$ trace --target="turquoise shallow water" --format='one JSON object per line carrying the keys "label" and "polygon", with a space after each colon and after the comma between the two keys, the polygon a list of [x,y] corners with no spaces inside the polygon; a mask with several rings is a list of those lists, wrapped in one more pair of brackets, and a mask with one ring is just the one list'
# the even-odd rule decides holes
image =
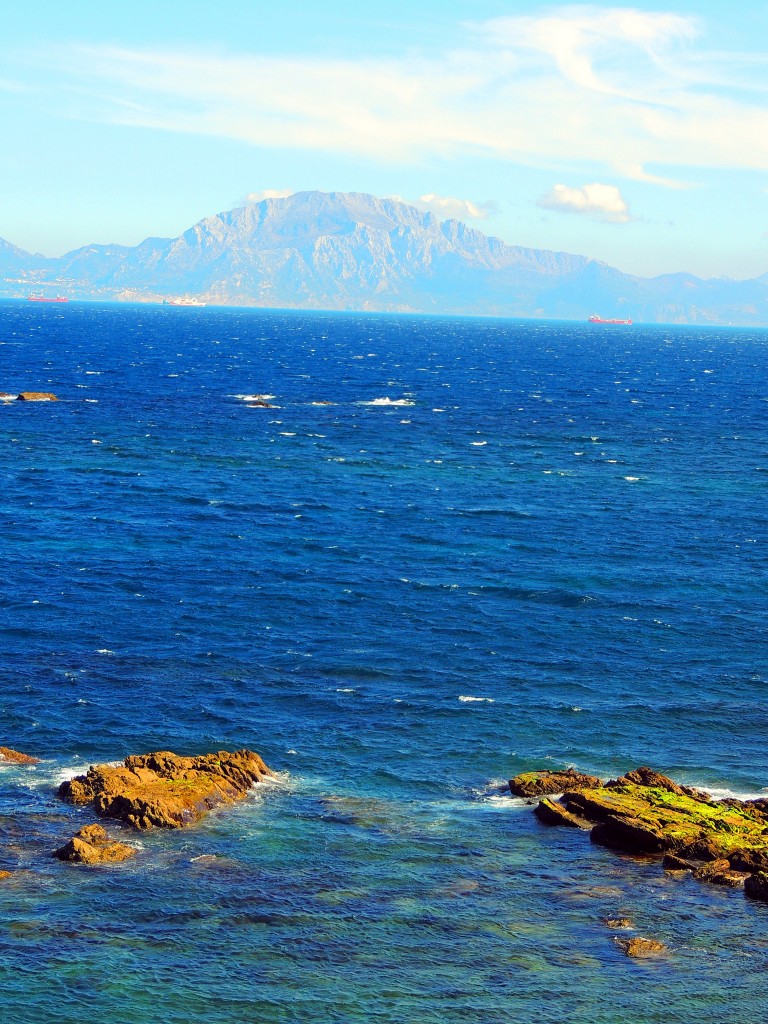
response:
{"label": "turquoise shallow water", "polygon": [[[768,787],[765,638],[768,334],[761,332],[75,304],[56,309],[0,302],[0,390],[54,390],[58,404],[0,406],[0,561],[3,663],[0,742],[42,757],[37,768],[0,767],[1,865],[16,873],[0,890],[0,1001],[3,1019],[49,1024],[91,1017],[132,1022],[548,1022],[763,1021],[768,1009],[762,978],[768,958],[768,911],[735,893],[663,876],[661,869],[592,847],[583,835],[543,828],[522,803],[500,793],[503,780],[527,767],[573,765],[608,776],[648,762],[684,781],[742,795]],[[184,834],[143,834],[138,858],[111,871],[76,869],[51,861],[49,852],[89,817],[54,800],[55,784],[93,762],[162,747],[184,753],[254,747],[279,774],[276,782]],[[668,958],[643,965],[625,959],[603,919],[624,916],[671,947]],[[272,394],[273,409],[248,408],[254,394]]]}

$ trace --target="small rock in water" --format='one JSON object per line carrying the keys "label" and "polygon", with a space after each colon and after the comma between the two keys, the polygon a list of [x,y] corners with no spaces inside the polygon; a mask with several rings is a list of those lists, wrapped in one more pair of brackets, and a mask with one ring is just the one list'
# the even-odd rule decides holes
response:
{"label": "small rock in water", "polygon": [[37,392],[27,391],[19,393],[16,397],[20,401],[58,401],[57,395],[47,392]]}
{"label": "small rock in water", "polygon": [[646,959],[661,955],[668,951],[665,944],[657,940],[638,937],[634,937],[626,939],[616,939],[618,945],[623,949],[627,956],[637,959]]}
{"label": "small rock in water", "polygon": [[136,854],[136,849],[124,843],[110,841],[109,837],[103,827],[97,824],[82,827],[69,842],[62,847],[53,852],[53,856],[63,861],[91,864],[114,863],[128,859]]}
{"label": "small rock in water", "polygon": [[620,917],[618,918],[610,918],[603,920],[606,926],[611,929],[631,929],[635,927],[631,919],[626,917]]}

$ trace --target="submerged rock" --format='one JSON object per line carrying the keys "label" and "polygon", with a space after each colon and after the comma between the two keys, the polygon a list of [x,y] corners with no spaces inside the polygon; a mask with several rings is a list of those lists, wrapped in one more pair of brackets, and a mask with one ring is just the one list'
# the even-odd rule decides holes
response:
{"label": "submerged rock", "polygon": [[62,847],[54,851],[53,856],[63,861],[91,864],[112,863],[120,862],[136,855],[136,849],[126,844],[111,841],[104,828],[96,823],[81,828],[70,841]]}
{"label": "submerged rock", "polygon": [[7,761],[20,764],[35,764],[39,763],[39,759],[34,757],[7,747],[0,746],[0,758]]}
{"label": "submerged rock", "polygon": [[521,797],[533,797],[557,794],[567,790],[572,792],[584,788],[598,788],[603,785],[602,781],[596,777],[578,772],[572,768],[565,770],[534,772],[523,773],[510,780],[509,785],[512,794]]}
{"label": "submerged rock", "polygon": [[91,767],[87,774],[62,783],[58,791],[59,798],[73,804],[92,804],[97,815],[119,819],[137,828],[146,829],[153,827],[177,828],[193,824],[215,807],[243,797],[253,784],[272,774],[257,753],[247,750],[234,752],[220,752],[192,757],[182,757],[166,751],[126,758],[122,765],[115,766],[104,764]]}

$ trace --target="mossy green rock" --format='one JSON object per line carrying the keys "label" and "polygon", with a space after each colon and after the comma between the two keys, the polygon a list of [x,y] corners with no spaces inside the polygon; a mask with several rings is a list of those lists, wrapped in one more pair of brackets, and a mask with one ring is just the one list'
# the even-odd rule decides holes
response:
{"label": "mossy green rock", "polygon": [[[650,768],[638,768],[624,776],[596,787],[564,792],[559,800],[543,799],[537,809],[537,817],[549,824],[591,824],[591,841],[610,848],[637,855],[673,854],[677,860],[694,869],[696,878],[725,885],[740,885],[750,871],[753,882],[748,878],[747,891],[753,898],[768,901],[768,821],[761,801],[716,801],[701,791],[680,785]],[[713,862],[711,868],[701,866]]]}

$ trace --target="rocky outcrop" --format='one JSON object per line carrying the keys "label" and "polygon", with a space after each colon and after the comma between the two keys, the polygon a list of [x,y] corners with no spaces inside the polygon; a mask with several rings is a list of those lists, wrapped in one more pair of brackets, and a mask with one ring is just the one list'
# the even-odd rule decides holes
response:
{"label": "rocky outcrop", "polygon": [[705,792],[681,785],[648,767],[642,767],[598,786],[566,790],[557,800],[545,796],[534,811],[545,824],[588,827],[592,841],[609,848],[640,856],[664,855],[664,869],[671,871],[691,871],[697,880],[734,887],[744,885],[748,896],[768,902],[768,822],[764,801],[714,800]]}
{"label": "rocky outcrop", "polygon": [[574,768],[563,770],[521,773],[508,782],[513,795],[527,798],[550,795],[587,788],[598,788],[603,785],[602,781],[597,777],[577,772]]}
{"label": "rocky outcrop", "polygon": [[8,747],[0,746],[0,759],[19,764],[25,764],[29,765],[39,763],[39,759]]}
{"label": "rocky outcrop", "polygon": [[62,847],[53,852],[53,856],[63,861],[90,864],[88,865],[120,862],[136,855],[136,849],[121,842],[111,841],[104,828],[96,823],[82,828]]}
{"label": "rocky outcrop", "polygon": [[38,392],[26,391],[20,393],[16,396],[18,401],[58,401],[57,395],[47,392]]}
{"label": "rocky outcrop", "polygon": [[119,819],[139,829],[148,829],[153,827],[176,828],[194,824],[215,807],[241,798],[255,784],[271,773],[258,754],[247,749],[232,753],[224,751],[193,757],[182,757],[166,751],[126,758],[122,765],[115,766],[104,764],[91,767],[87,774],[62,783],[58,792],[60,798],[72,804],[91,804],[98,815]]}

